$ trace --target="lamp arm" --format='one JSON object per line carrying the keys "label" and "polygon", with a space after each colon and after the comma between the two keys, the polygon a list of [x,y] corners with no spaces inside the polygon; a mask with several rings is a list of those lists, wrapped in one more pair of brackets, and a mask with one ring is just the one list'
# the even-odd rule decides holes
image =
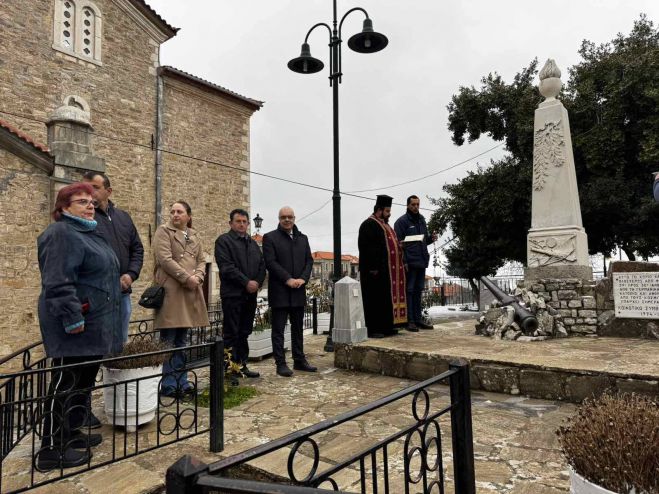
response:
{"label": "lamp arm", "polygon": [[332,32],[332,31],[329,25],[325,23],[321,22],[316,24],[310,28],[305,37],[305,41],[303,42],[307,43],[310,35],[312,31],[316,28],[320,26],[323,26],[327,28],[331,40]]}
{"label": "lamp arm", "polygon": [[341,38],[341,31],[342,25],[344,21],[348,15],[355,11],[359,11],[363,12],[366,18],[369,19],[369,18],[368,14],[366,10],[360,7],[355,7],[349,10],[343,15],[339,24],[339,28],[338,32],[339,34],[339,38]]}

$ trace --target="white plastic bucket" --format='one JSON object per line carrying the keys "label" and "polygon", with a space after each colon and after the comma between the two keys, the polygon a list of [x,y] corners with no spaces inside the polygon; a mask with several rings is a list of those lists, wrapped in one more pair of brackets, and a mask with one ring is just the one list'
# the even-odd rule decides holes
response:
{"label": "white plastic bucket", "polygon": [[[153,420],[157,406],[159,384],[162,377],[162,366],[131,369],[117,369],[103,368],[103,383],[110,386],[104,387],[104,398],[105,412],[111,424],[114,418],[114,425],[131,426],[144,424]],[[124,384],[110,385],[123,381],[130,381]],[[155,376],[150,378],[142,379],[147,376]]]}

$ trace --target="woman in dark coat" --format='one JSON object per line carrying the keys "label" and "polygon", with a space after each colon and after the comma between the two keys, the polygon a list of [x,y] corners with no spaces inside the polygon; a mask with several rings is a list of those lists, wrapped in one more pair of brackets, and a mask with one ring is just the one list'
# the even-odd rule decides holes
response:
{"label": "woman in dark coat", "polygon": [[80,365],[58,370],[62,366],[98,360],[107,354],[120,352],[122,347],[120,308],[121,294],[119,278],[119,263],[110,245],[95,231],[93,189],[87,183],[74,183],[63,188],[59,191],[52,216],[55,221],[38,237],[38,256],[42,288],[38,305],[40,326],[46,355],[52,359],[52,375],[48,394],[44,405],[42,431],[42,446],[37,455],[36,466],[41,471],[78,466],[89,461],[90,456],[89,447],[99,444],[103,438],[98,434],[87,435],[77,429],[85,420],[85,416],[90,413],[88,402],[89,390],[93,385],[100,364]]}

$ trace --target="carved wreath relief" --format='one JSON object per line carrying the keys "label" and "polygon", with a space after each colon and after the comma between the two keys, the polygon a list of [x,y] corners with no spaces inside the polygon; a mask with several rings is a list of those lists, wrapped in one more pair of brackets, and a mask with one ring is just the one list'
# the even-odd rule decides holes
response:
{"label": "carved wreath relief", "polygon": [[530,251],[528,263],[530,267],[548,266],[559,263],[573,263],[577,261],[576,250],[576,235],[559,235],[561,236],[538,237],[528,239]]}
{"label": "carved wreath relief", "polygon": [[561,120],[545,123],[544,127],[535,132],[534,141],[533,169],[534,171],[533,184],[534,190],[539,191],[543,189],[546,179],[549,175],[549,170],[552,165],[557,168],[563,166],[565,162],[564,151],[564,141],[561,126]]}

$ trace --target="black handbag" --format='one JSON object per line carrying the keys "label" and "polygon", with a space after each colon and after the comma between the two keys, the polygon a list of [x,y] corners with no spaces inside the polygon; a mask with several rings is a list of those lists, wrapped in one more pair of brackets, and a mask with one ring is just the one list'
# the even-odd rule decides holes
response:
{"label": "black handbag", "polygon": [[165,290],[164,286],[154,283],[143,292],[138,303],[141,306],[150,309],[158,309],[162,306],[165,294]]}

